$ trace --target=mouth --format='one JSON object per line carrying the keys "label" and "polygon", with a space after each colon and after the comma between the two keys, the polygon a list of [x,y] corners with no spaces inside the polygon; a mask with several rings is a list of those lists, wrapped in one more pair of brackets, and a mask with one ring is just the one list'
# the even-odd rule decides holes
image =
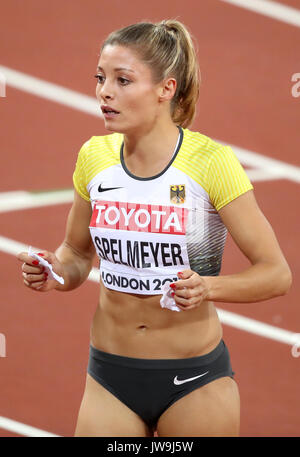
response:
{"label": "mouth", "polygon": [[104,118],[108,119],[115,118],[118,114],[119,116],[120,112],[116,110],[109,106],[104,105],[106,106],[101,106],[101,109],[104,116]]}

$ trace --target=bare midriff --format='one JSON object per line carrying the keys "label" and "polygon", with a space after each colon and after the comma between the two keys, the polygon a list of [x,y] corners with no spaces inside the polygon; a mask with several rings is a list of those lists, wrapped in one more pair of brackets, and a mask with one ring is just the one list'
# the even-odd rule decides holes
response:
{"label": "bare midriff", "polygon": [[198,308],[177,312],[161,307],[160,302],[161,295],[153,295],[147,296],[143,295],[123,293],[106,288],[101,281],[99,302],[93,320],[91,328],[91,344],[96,348],[102,351],[127,357],[150,359],[172,359],[196,357],[207,353],[214,349],[222,337],[222,328],[213,301],[204,301]]}

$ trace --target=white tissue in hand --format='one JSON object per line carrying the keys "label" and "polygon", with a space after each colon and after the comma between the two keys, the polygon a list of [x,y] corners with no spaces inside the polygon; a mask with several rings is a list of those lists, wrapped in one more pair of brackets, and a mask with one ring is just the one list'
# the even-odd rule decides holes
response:
{"label": "white tissue in hand", "polygon": [[163,285],[162,290],[163,294],[160,300],[161,307],[170,309],[170,310],[179,312],[181,311],[180,308],[178,308],[174,299],[171,294],[174,291],[170,288],[170,284],[168,283],[167,283]]}
{"label": "white tissue in hand", "polygon": [[64,284],[64,279],[60,276],[56,274],[53,270],[52,265],[42,257],[38,255],[39,254],[33,252],[32,247],[29,247],[28,254],[30,256],[34,258],[39,261],[39,264],[45,267],[45,270],[48,274],[48,279],[53,279],[57,280],[60,284]]}

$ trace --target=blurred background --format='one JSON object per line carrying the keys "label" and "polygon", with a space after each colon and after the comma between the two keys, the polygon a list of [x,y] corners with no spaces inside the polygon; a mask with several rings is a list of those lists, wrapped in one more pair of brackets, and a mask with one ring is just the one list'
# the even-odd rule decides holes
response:
{"label": "blurred background", "polygon": [[[270,1],[172,0],[144,2],[133,0],[127,2],[92,0],[0,0],[0,142],[1,164],[0,197],[0,287],[0,436],[72,436],[84,387],[89,345],[89,326],[97,304],[98,288],[95,275],[78,289],[65,294],[56,292],[45,294],[33,293],[23,286],[16,254],[30,246],[54,251],[64,236],[66,218],[72,201],[72,176],[78,152],[82,144],[92,136],[106,134],[95,97],[95,74],[101,43],[110,32],[134,22],[175,18],[183,22],[193,35],[197,47],[202,77],[197,117],[190,128],[232,146],[251,179],[259,205],[271,224],[293,272],[294,283],[287,296],[252,304],[217,304],[241,394],[241,436],[300,436],[299,390],[300,376],[300,350],[298,344],[300,332],[299,285],[298,281],[300,149],[300,0]],[[230,274],[248,266],[248,262],[228,235],[221,274]]]}

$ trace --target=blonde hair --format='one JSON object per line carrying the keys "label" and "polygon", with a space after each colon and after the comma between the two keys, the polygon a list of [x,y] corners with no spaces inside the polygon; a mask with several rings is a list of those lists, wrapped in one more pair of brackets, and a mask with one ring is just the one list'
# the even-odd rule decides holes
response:
{"label": "blonde hair", "polygon": [[159,82],[168,77],[174,77],[177,82],[177,86],[175,94],[171,102],[171,116],[174,123],[183,127],[189,126],[192,122],[196,113],[196,105],[198,100],[200,83],[200,71],[192,38],[186,27],[180,22],[176,20],[164,20],[158,23],[142,22],[125,27],[111,33],[103,43],[101,50],[108,45],[119,45],[133,48],[138,54],[144,63],[148,64],[153,72],[155,82]]}

